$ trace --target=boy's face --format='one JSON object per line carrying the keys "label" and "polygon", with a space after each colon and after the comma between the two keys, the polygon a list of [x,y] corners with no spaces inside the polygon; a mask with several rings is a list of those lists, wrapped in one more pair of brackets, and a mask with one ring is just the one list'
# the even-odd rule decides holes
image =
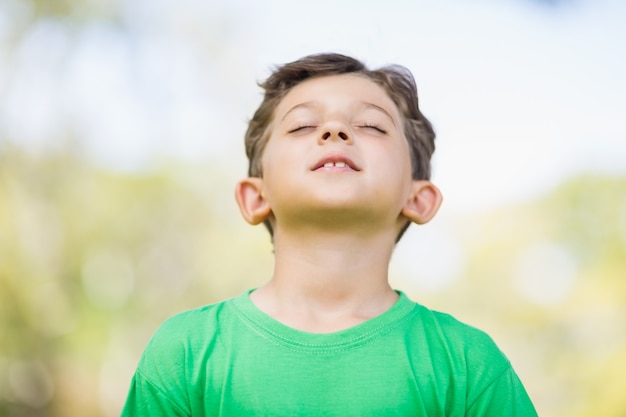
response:
{"label": "boy's face", "polygon": [[263,175],[262,197],[269,203],[277,225],[318,222],[342,228],[353,222],[380,222],[398,228],[406,221],[400,214],[410,192],[412,183],[409,145],[404,134],[402,117],[396,106],[381,87],[363,76],[347,74],[309,79],[297,85],[283,99],[275,111],[271,135],[262,157]]}

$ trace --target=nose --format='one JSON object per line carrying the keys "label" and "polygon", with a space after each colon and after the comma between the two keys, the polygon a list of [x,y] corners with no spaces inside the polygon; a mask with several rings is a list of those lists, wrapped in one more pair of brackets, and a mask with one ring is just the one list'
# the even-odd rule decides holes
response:
{"label": "nose", "polygon": [[350,130],[344,123],[337,121],[330,121],[325,123],[319,137],[319,142],[323,143],[330,140],[338,140],[349,143],[352,143],[353,139]]}

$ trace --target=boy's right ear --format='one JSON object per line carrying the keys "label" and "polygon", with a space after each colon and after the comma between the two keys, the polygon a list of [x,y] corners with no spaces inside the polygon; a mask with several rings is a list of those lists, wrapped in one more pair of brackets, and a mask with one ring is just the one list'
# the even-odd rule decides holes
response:
{"label": "boy's right ear", "polygon": [[262,178],[254,177],[250,177],[242,180],[237,183],[235,193],[236,200],[242,215],[247,222],[252,225],[256,225],[265,221],[271,215],[271,208],[264,196],[262,192],[263,186],[263,182]]}

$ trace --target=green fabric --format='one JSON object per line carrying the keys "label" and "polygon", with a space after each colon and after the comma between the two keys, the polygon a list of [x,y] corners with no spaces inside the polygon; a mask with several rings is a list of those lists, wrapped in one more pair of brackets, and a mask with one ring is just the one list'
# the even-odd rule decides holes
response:
{"label": "green fabric", "polygon": [[485,333],[459,322],[448,315],[432,311],[411,301],[402,293],[392,308],[382,315],[349,329],[329,334],[313,334],[286,327],[255,308],[247,293],[239,297],[179,314],[166,321],[154,335],[143,355],[133,380],[122,416],[324,416],[496,416],[500,417],[537,416],[534,408],[508,360]]}

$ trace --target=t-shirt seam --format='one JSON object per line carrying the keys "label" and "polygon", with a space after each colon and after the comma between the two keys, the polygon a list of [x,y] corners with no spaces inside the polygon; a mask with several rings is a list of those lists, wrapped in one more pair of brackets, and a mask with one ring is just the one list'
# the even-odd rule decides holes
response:
{"label": "t-shirt seam", "polygon": [[[307,350],[307,348],[326,348],[319,351],[310,351],[313,353],[320,354],[324,354],[341,352],[360,347],[372,342],[387,334],[407,320],[416,313],[416,305],[412,306],[406,314],[394,322],[380,325],[357,337],[345,342],[332,345],[296,342],[278,334],[263,324],[251,317],[234,303],[230,304],[235,308],[238,316],[244,318],[243,323],[256,334],[273,343],[293,351],[298,351]],[[378,332],[379,336],[369,337]],[[274,336],[269,338],[268,334]],[[260,331],[258,328],[262,329],[264,332]]]}
{"label": "t-shirt seam", "polygon": [[478,401],[492,385],[493,385],[508,372],[512,369],[510,362],[507,362],[507,366],[496,376],[494,377],[492,381],[487,384],[471,403],[467,406],[467,411],[469,411],[476,405]]}
{"label": "t-shirt seam", "polygon": [[166,390],[165,390],[149,378],[144,372],[137,368],[136,373],[139,375],[149,384],[169,403],[175,407],[181,412],[185,415],[189,416],[190,414],[179,405],[170,398]]}

